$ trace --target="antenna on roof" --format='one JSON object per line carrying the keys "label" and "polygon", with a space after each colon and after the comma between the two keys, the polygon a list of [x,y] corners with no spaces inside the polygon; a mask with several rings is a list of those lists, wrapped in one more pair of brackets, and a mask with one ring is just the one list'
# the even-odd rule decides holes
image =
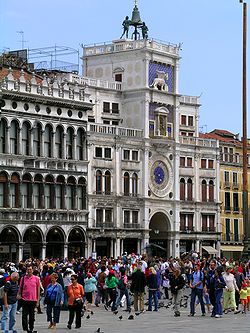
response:
{"label": "antenna on roof", "polygon": [[24,40],[24,31],[20,30],[22,31],[17,31],[17,34],[18,32],[21,36],[21,40],[18,42],[21,42],[22,46],[22,51],[24,48],[24,43],[28,42]]}

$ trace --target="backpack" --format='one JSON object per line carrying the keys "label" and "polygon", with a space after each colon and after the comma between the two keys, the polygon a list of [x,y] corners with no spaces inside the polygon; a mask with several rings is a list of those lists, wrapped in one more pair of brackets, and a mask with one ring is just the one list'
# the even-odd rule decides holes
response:
{"label": "backpack", "polygon": [[124,277],[125,276],[121,277],[117,285],[118,289],[123,290],[127,289],[126,288],[126,286],[124,282]]}
{"label": "backpack", "polygon": [[[1,288],[0,286],[0,299],[3,299],[4,295],[4,289],[5,285],[4,284]],[[8,280],[6,283],[7,284],[8,283],[9,284]]]}

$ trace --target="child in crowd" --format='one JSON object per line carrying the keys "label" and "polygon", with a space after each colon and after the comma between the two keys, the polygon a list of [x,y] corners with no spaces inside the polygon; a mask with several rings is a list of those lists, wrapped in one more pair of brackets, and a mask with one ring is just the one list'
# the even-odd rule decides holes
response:
{"label": "child in crowd", "polygon": [[250,281],[248,278],[247,283],[247,302],[248,300],[247,306],[248,312],[250,309]]}
{"label": "child in crowd", "polygon": [[247,290],[247,285],[248,284],[244,283],[243,282],[242,287],[240,291],[240,299],[242,307],[242,313],[245,313],[246,314],[247,305],[248,301]]}

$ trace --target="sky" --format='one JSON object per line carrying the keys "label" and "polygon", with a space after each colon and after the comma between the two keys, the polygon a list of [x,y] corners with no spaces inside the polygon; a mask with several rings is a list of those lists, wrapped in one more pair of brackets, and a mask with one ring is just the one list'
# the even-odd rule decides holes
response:
{"label": "sky", "polygon": [[[138,0],[141,19],[146,22],[149,29],[149,37],[163,41],[176,44],[183,43],[181,52],[179,84],[179,92],[184,95],[199,96],[202,105],[200,109],[200,127],[203,132],[208,132],[216,128],[223,129],[242,134],[242,11],[243,7],[238,0]],[[111,41],[119,38],[122,31],[121,24],[127,14],[131,18],[134,0],[8,0],[0,0],[0,51],[22,49],[21,34],[16,31],[23,31],[24,47],[30,49],[58,45],[67,46],[78,50],[82,53],[81,44],[86,45]],[[250,138],[250,123],[248,119],[248,135]],[[250,1],[244,0],[249,2],[248,9],[249,14]],[[77,62],[76,56],[72,61]]]}

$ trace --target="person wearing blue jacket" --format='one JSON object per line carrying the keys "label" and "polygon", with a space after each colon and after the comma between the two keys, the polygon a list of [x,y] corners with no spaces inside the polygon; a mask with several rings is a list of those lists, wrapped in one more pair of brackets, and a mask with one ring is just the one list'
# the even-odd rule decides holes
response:
{"label": "person wearing blue jacket", "polygon": [[87,311],[91,311],[91,305],[93,302],[93,295],[94,293],[97,289],[97,280],[92,275],[89,271],[87,274],[87,278],[84,279],[84,287],[85,295],[87,303],[86,307],[87,309]]}
{"label": "person wearing blue jacket", "polygon": [[149,291],[149,296],[148,311],[152,311],[152,297],[154,300],[154,311],[158,311],[158,299],[157,295],[158,285],[157,273],[153,267],[150,267],[149,270],[149,274],[147,278],[146,277],[146,281]]}
{"label": "person wearing blue jacket", "polygon": [[62,286],[58,283],[57,282],[58,277],[57,273],[52,273],[50,276],[51,283],[48,286],[45,293],[44,302],[47,306],[46,313],[47,311],[47,321],[50,323],[48,327],[50,329],[56,328],[56,324],[59,323],[61,306],[63,304],[64,300],[64,294]]}

